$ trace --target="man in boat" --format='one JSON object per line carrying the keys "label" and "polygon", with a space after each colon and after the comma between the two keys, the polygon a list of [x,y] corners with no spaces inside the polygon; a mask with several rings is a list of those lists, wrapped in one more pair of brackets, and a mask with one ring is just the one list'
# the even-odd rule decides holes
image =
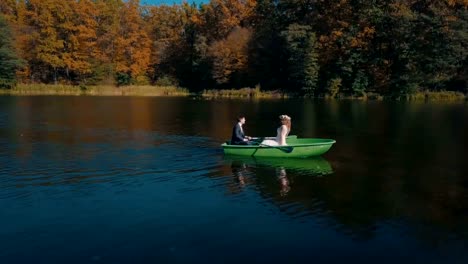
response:
{"label": "man in boat", "polygon": [[237,122],[238,121],[233,128],[232,132],[231,143],[233,145],[248,145],[250,144],[249,139],[250,141],[251,137],[245,135],[243,129],[243,125],[244,125],[246,121],[245,116],[240,116],[237,118]]}

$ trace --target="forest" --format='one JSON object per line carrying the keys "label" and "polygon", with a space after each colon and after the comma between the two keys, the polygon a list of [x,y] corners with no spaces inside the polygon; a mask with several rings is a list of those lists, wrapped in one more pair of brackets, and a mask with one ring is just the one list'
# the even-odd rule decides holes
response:
{"label": "forest", "polygon": [[239,89],[245,87],[259,87],[264,91],[279,90],[299,95],[316,96],[359,95],[369,93],[384,95],[401,95],[424,91],[455,91],[467,93],[468,59],[468,0],[215,0],[199,5],[187,2],[177,5],[145,5],[136,0],[0,0],[0,88],[12,88],[18,83],[41,84],[98,85],[170,85],[184,87],[192,91],[207,89]]}

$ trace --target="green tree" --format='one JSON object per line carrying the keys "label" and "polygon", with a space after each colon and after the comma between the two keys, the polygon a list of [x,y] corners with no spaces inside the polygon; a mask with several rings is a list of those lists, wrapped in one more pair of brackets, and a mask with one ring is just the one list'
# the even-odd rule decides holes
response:
{"label": "green tree", "polygon": [[13,47],[13,35],[9,25],[0,13],[0,88],[13,88],[16,84],[16,70],[20,68],[22,64],[15,51]]}
{"label": "green tree", "polygon": [[286,41],[286,47],[289,55],[288,74],[292,85],[302,93],[306,95],[313,95],[316,91],[319,72],[318,56],[317,51],[317,43],[315,34],[311,30],[310,26],[295,24],[291,24],[282,34]]}
{"label": "green tree", "polygon": [[468,37],[466,33],[468,29],[468,15],[466,5],[452,1],[399,1],[395,0],[386,2],[382,7],[388,12],[372,12],[368,19],[373,21],[375,28],[375,34],[369,56],[373,59],[373,76],[381,93],[386,91],[397,96],[402,96],[421,89],[430,90],[449,89],[448,85],[454,78],[459,78],[467,58],[467,50],[465,45],[468,41]]}
{"label": "green tree", "polygon": [[250,78],[256,83],[260,84],[261,88],[267,90],[278,89],[287,87],[288,80],[287,71],[288,58],[284,48],[284,39],[281,34],[282,29],[287,26],[281,19],[282,15],[275,0],[258,0],[256,6],[255,15],[253,19],[253,32],[250,43],[249,64],[249,70]]}
{"label": "green tree", "polygon": [[310,33],[308,37],[306,47],[304,59],[304,84],[302,88],[304,93],[307,95],[312,95],[316,92],[317,88],[317,84],[319,75],[319,71],[320,67],[318,63],[318,57],[317,42],[315,33]]}

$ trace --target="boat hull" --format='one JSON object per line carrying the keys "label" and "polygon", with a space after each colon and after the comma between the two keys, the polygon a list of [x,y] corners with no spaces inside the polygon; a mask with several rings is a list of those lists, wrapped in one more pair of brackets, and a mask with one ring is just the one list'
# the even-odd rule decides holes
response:
{"label": "boat hull", "polygon": [[336,141],[331,139],[303,138],[305,139],[292,138],[294,139],[287,139],[287,146],[276,146],[254,145],[231,145],[224,143],[222,146],[225,154],[228,155],[251,156],[260,157],[306,157],[321,156],[329,150]]}

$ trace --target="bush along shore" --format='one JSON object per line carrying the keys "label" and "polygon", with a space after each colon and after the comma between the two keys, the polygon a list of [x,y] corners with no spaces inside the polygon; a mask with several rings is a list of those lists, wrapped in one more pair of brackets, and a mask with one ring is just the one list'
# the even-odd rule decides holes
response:
{"label": "bush along shore", "polygon": [[188,96],[190,92],[186,89],[174,86],[120,86],[120,87],[109,85],[103,85],[89,86],[81,85],[77,86],[67,85],[57,85],[35,84],[20,84],[15,87],[10,89],[0,89],[0,94],[19,95],[80,95],[103,96]]}
{"label": "bush along shore", "polygon": [[[175,86],[152,86],[148,85],[144,86],[120,86],[104,85],[88,86],[82,85],[78,86],[68,85],[25,84],[24,84],[20,84],[15,87],[10,89],[0,89],[0,95],[48,95],[101,96],[189,96],[197,98],[212,99],[232,98],[249,99],[267,99],[290,98],[300,98],[304,97],[303,95],[285,92],[280,90],[268,91],[262,91],[260,87],[252,88],[230,89],[208,89],[197,93],[191,92],[187,89]],[[359,96],[353,95],[339,94],[318,96],[313,98],[328,100],[387,100],[410,101],[468,101],[468,95],[460,92],[448,91],[422,91],[398,96],[382,95],[375,93],[364,93]]]}

